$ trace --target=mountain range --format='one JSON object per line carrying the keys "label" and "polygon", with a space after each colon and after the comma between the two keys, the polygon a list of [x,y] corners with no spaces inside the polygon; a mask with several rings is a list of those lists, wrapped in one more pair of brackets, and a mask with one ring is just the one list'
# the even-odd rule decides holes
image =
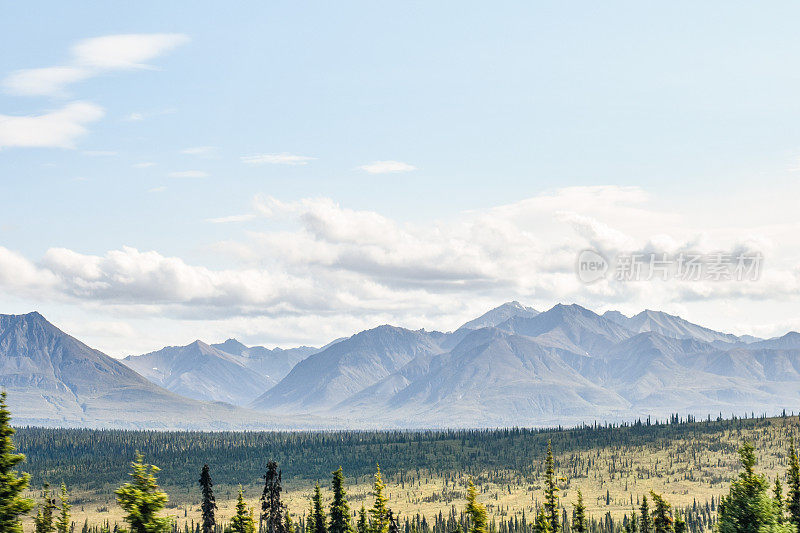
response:
{"label": "mountain range", "polygon": [[413,330],[383,324],[319,348],[269,349],[261,346],[249,347],[233,339],[213,345],[200,341],[116,360],[63,333],[37,313],[0,316],[0,385],[7,388],[17,424],[222,428],[326,428],[330,427],[385,428],[537,426],[609,420],[616,421],[675,413],[705,415],[796,410],[800,403],[800,332],[767,340],[715,331],[666,313],[648,310],[630,317],[613,310],[600,315],[580,306],[559,304],[543,312],[510,301],[449,332]]}

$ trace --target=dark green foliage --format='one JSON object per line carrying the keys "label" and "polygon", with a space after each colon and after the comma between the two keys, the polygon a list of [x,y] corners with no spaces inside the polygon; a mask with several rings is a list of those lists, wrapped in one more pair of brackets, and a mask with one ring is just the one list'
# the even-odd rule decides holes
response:
{"label": "dark green foliage", "polygon": [[641,505],[639,510],[640,514],[639,524],[641,533],[653,533],[653,523],[648,504],[647,496],[643,495]]}
{"label": "dark green foliage", "polygon": [[654,533],[674,533],[673,521],[671,515],[671,505],[665,501],[661,495],[657,494],[651,490],[650,494],[653,501],[652,519],[653,529]]}
{"label": "dark green foliage", "polygon": [[277,462],[270,460],[267,465],[267,470],[264,476],[265,484],[261,495],[262,509],[260,520],[261,526],[265,527],[267,533],[284,533],[283,506],[281,501],[282,483],[282,473],[278,468]]}
{"label": "dark green foliage", "polygon": [[350,508],[347,501],[346,492],[344,488],[344,478],[342,468],[340,467],[333,472],[332,485],[333,499],[330,506],[330,520],[329,533],[352,533],[352,528],[350,518]]}
{"label": "dark green foliage", "polygon": [[131,482],[124,484],[115,493],[119,504],[125,512],[125,520],[129,525],[132,533],[167,533],[170,529],[170,519],[157,514],[162,511],[168,500],[167,494],[160,490],[156,478],[159,468],[152,465],[144,464],[143,454],[137,453],[135,459],[131,464],[132,471],[129,475],[133,478]]}
{"label": "dark green foliage", "polygon": [[787,473],[787,483],[788,489],[786,503],[790,521],[799,532],[800,530],[800,462],[795,444],[793,436],[790,442],[789,465]]}
{"label": "dark green foliage", "polygon": [[467,499],[467,503],[465,511],[470,521],[470,528],[469,533],[487,533],[488,529],[488,524],[487,513],[485,507],[477,501],[477,490],[471,477],[468,482]]}
{"label": "dark green foliage", "polygon": [[545,494],[544,511],[550,523],[551,530],[555,533],[559,531],[560,527],[559,520],[558,493],[559,489],[556,482],[553,456],[551,442],[548,440],[546,461],[545,480]]}
{"label": "dark green foliage", "polygon": [[728,496],[721,497],[718,509],[718,529],[720,533],[756,533],[768,531],[780,531],[781,527],[778,522],[778,510],[774,500],[768,495],[768,483],[765,477],[754,472],[756,459],[753,447],[750,443],[745,443],[739,451],[743,468],[737,480],[732,483]]}
{"label": "dark green foliage", "polygon": [[551,533],[551,523],[545,511],[544,507],[540,507],[538,512],[536,516],[536,521],[534,527],[534,533]]}
{"label": "dark green foliage", "polygon": [[577,501],[574,505],[572,529],[575,533],[586,533],[588,524],[587,525],[586,510],[581,491],[577,490]]}
{"label": "dark green foliage", "polygon": [[209,467],[206,463],[202,469],[200,478],[198,482],[201,487],[202,496],[201,511],[201,533],[214,533],[214,529],[216,524],[215,511],[217,508],[213,491],[213,484]]}
{"label": "dark green foliage", "polygon": [[358,518],[356,526],[356,533],[368,533],[369,524],[368,522],[367,513],[363,503],[358,514]]}
{"label": "dark green foliage", "polygon": [[69,533],[71,526],[71,516],[70,512],[71,506],[69,502],[68,492],[64,483],[62,483],[59,498],[60,503],[59,512],[59,516],[55,523],[57,533]]}
{"label": "dark green foliage", "polygon": [[323,505],[319,484],[316,484],[314,494],[312,499],[313,521],[313,533],[327,533],[327,522]]}
{"label": "dark green foliage", "polygon": [[51,533],[55,531],[55,526],[53,522],[53,514],[55,509],[57,509],[56,503],[51,492],[49,484],[45,483],[42,492],[42,501],[37,508],[37,513],[33,520],[34,524],[35,533]]}
{"label": "dark green foliage", "polygon": [[674,522],[674,533],[686,533],[687,527],[686,523],[680,515],[676,515]]}
{"label": "dark green foliage", "polygon": [[773,499],[775,500],[777,520],[778,524],[783,524],[785,520],[784,511],[785,507],[785,503],[783,497],[783,490],[778,476],[776,476],[774,485],[773,486]]}
{"label": "dark green foliage", "polygon": [[16,471],[16,467],[25,460],[25,455],[16,453],[13,437],[15,431],[10,424],[11,417],[6,402],[7,393],[3,390],[0,394],[0,532],[7,533],[22,533],[21,516],[27,514],[34,506],[33,500],[22,497],[23,492],[27,489],[30,477],[26,474],[20,474]]}

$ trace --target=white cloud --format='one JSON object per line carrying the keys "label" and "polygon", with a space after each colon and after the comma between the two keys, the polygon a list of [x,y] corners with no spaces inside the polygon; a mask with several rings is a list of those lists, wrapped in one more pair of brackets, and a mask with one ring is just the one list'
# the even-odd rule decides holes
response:
{"label": "white cloud", "polygon": [[180,34],[121,34],[85,39],[78,42],[71,48],[71,57],[66,65],[14,71],[1,82],[7,91],[14,94],[37,96],[66,96],[66,86],[95,76],[107,71],[151,68],[146,62],[188,41],[188,36]]}
{"label": "white cloud", "polygon": [[188,170],[184,171],[180,171],[170,172],[167,176],[174,178],[201,178],[208,177],[209,174],[207,172],[198,170]]}
{"label": "white cloud", "polygon": [[296,155],[285,153],[278,154],[261,154],[241,157],[242,162],[249,165],[273,164],[296,165],[304,165],[317,158],[312,157]]}
{"label": "white cloud", "polygon": [[172,49],[189,41],[188,36],[181,34],[118,34],[86,39],[79,42],[72,47],[72,54],[77,64],[101,70],[148,68],[147,62]]}
{"label": "white cloud", "polygon": [[[206,249],[220,267],[213,268],[156,252],[125,247],[95,255],[55,247],[36,262],[6,249],[0,249],[0,291],[11,296],[38,295],[44,302],[66,302],[116,320],[123,316],[165,322],[162,344],[169,343],[172,325],[180,323],[183,331],[246,332],[291,342],[323,342],[381,322],[411,327],[450,327],[510,298],[545,309],[556,302],[576,302],[599,311],[615,308],[628,313],[651,307],[686,314],[686,318],[720,329],[735,324],[740,334],[749,331],[739,323],[754,314],[760,317],[757,332],[779,333],[778,324],[798,323],[800,286],[800,232],[797,222],[749,224],[747,232],[736,226],[742,214],[720,209],[698,211],[648,195],[642,189],[618,187],[575,187],[546,192],[511,204],[465,212],[447,219],[407,224],[374,211],[348,209],[325,197],[283,201],[266,196],[254,199],[254,213],[207,219],[213,223],[245,223],[259,217],[259,230],[246,232],[242,238],[217,243]],[[588,286],[579,281],[574,270],[578,251],[595,247],[608,254],[658,249],[710,251],[747,249],[764,251],[768,267],[757,282],[618,282],[610,278]],[[738,303],[746,312],[720,317],[719,310]],[[728,199],[717,198],[720,206],[729,205]],[[778,316],[772,327],[765,323]]]}
{"label": "white cloud", "polygon": [[156,163],[152,162],[140,162],[132,165],[133,168],[147,168],[152,167],[156,165]]}
{"label": "white cloud", "polygon": [[0,115],[0,147],[51,147],[74,148],[76,140],[87,133],[86,125],[103,117],[105,113],[102,108],[94,104],[86,102],[73,102],[58,110],[39,115],[20,116]]}
{"label": "white cloud", "polygon": [[205,156],[212,154],[216,151],[216,147],[212,146],[199,146],[195,147],[192,147],[181,150],[182,154],[192,155]]}
{"label": "white cloud", "polygon": [[147,190],[149,191],[146,192],[153,193],[157,193],[165,191],[167,189],[166,186],[158,186]]}
{"label": "white cloud", "polygon": [[125,120],[128,121],[134,122],[143,121],[145,117],[142,113],[137,112],[133,112],[126,115]]}
{"label": "white cloud", "polygon": [[358,168],[371,174],[397,173],[402,172],[407,172],[416,170],[416,167],[412,165],[397,161],[387,160],[385,161],[376,161],[372,163],[359,166]]}
{"label": "white cloud", "polygon": [[84,155],[95,157],[109,157],[118,155],[118,152],[114,151],[104,150],[85,150],[81,152]]}
{"label": "white cloud", "polygon": [[70,66],[59,66],[57,67],[50,67],[20,70],[12,73],[3,80],[3,84],[7,92],[19,95],[42,96],[66,96],[64,88],[68,85],[84,80],[92,76],[93,72],[86,68]]}

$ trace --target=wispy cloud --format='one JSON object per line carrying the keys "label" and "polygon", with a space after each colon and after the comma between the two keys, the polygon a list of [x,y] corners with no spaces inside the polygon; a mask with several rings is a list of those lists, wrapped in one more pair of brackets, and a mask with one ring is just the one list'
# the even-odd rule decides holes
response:
{"label": "wispy cloud", "polygon": [[187,170],[185,171],[179,171],[171,172],[167,175],[172,178],[202,178],[210,176],[207,172],[198,170]]}
{"label": "wispy cloud", "polygon": [[8,93],[33,96],[66,96],[66,87],[108,71],[151,68],[146,62],[190,40],[184,34],[118,34],[80,40],[72,47],[69,61],[64,65],[49,67],[19,70],[8,75],[2,83]]}
{"label": "wispy cloud", "polygon": [[313,157],[297,155],[285,153],[280,153],[278,154],[260,154],[248,156],[242,156],[241,161],[246,164],[251,165],[273,164],[294,165],[304,165],[311,161],[317,159]]}
{"label": "wispy cloud", "polygon": [[386,160],[384,161],[375,161],[375,162],[359,166],[358,168],[371,174],[398,173],[416,170],[415,166],[402,162],[390,160]]}
{"label": "wispy cloud", "polygon": [[180,153],[188,155],[205,156],[211,155],[215,153],[217,149],[215,146],[198,146],[186,148],[180,151]]}
{"label": "wispy cloud", "polygon": [[255,219],[257,215],[253,214],[241,214],[239,215],[232,215],[223,217],[211,218],[207,218],[206,221],[212,223],[218,224],[231,223],[243,222]]}
{"label": "wispy cloud", "polygon": [[156,163],[152,162],[140,162],[132,165],[133,168],[147,168],[152,167],[156,165]]}
{"label": "wispy cloud", "polygon": [[110,157],[118,155],[118,152],[114,151],[104,150],[85,150],[81,152],[83,155],[95,157]]}
{"label": "wispy cloud", "polygon": [[152,193],[158,193],[162,192],[166,190],[166,187],[164,186],[159,186],[150,189],[149,188],[147,192]]}
{"label": "wispy cloud", "polygon": [[87,133],[86,125],[102,118],[105,113],[102,107],[86,102],[73,102],[60,109],[39,115],[18,116],[0,115],[0,147],[47,147],[74,148],[76,140]]}

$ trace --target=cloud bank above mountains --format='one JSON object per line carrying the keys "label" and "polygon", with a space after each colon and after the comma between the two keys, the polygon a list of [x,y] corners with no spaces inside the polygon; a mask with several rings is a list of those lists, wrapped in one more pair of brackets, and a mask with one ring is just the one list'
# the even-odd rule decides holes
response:
{"label": "cloud bank above mountains", "polygon": [[[785,317],[783,323],[763,314],[758,324],[739,308],[792,301],[800,292],[797,251],[784,245],[797,240],[793,224],[746,224],[748,231],[737,230],[735,213],[728,217],[719,209],[715,223],[709,224],[709,213],[686,206],[671,206],[637,187],[602,186],[561,188],[510,204],[466,212],[452,218],[413,223],[396,220],[375,211],[350,209],[327,197],[284,201],[266,195],[254,198],[249,212],[233,216],[247,229],[243,237],[203,244],[208,264],[125,245],[98,255],[55,246],[36,259],[0,246],[0,289],[36,309],[47,303],[79,307],[96,324],[100,316],[115,324],[152,318],[175,322],[171,330],[218,330],[276,343],[320,343],[384,321],[416,328],[433,324],[449,330],[467,317],[500,301],[516,298],[536,305],[571,300],[600,309],[617,308],[633,311],[655,307],[675,311],[717,326],[722,308],[727,311],[726,325],[743,333],[776,334],[794,325],[798,315]],[[620,253],[747,251],[763,253],[766,262],[758,281],[615,281],[613,277],[584,285],[574,273],[577,254],[588,247],[609,256]],[[124,354],[125,339],[117,339],[109,351]],[[155,334],[154,345],[178,342]],[[717,323],[706,315],[714,305]],[[139,338],[143,333],[134,324],[131,334]]]}

